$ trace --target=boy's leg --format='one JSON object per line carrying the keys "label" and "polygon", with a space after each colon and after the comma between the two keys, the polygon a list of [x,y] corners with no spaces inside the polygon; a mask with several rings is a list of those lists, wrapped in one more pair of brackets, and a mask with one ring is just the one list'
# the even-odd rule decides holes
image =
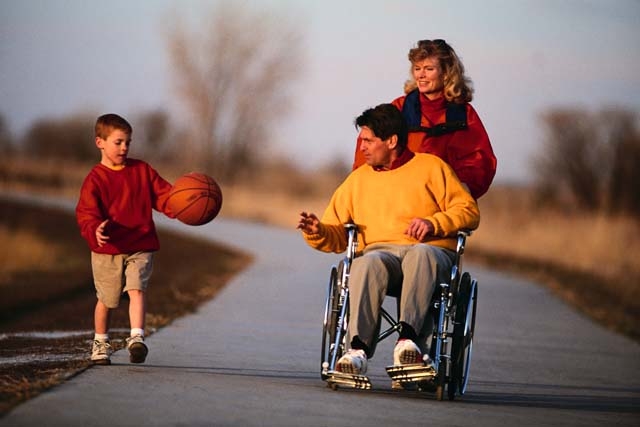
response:
{"label": "boy's leg", "polygon": [[146,289],[152,272],[153,262],[153,253],[140,252],[130,255],[126,261],[125,275],[126,279],[125,291],[128,292],[130,301],[129,308],[129,314],[131,329],[130,337],[127,340],[127,345],[130,355],[130,361],[133,363],[143,363],[148,353],[148,348],[144,342],[144,333],[146,310]]}
{"label": "boy's leg", "polygon": [[144,291],[138,290],[129,290],[128,293],[130,302],[129,305],[129,313],[130,323],[131,329],[140,329],[144,331],[145,325],[146,303],[146,295]]}
{"label": "boy's leg", "polygon": [[103,303],[98,300],[95,307],[94,314],[95,333],[91,353],[91,360],[94,364],[103,365],[109,365],[112,352],[108,334],[108,328],[111,310]]}
{"label": "boy's leg", "polygon": [[104,335],[108,334],[110,321],[111,313],[110,309],[102,302],[98,300],[95,307],[94,314],[94,321],[95,333]]}
{"label": "boy's leg", "polygon": [[127,345],[130,355],[130,363],[143,363],[146,359],[148,352],[148,348],[144,342],[144,329],[145,307],[145,292],[138,290],[130,290],[128,291],[130,302],[129,309],[129,313],[131,325],[131,331],[130,336],[127,340]]}
{"label": "boy's leg", "polygon": [[110,357],[112,350],[108,336],[111,313],[111,309],[118,307],[122,288],[122,282],[123,260],[122,256],[114,255],[98,254],[92,252],[91,257],[92,268],[97,298],[97,302],[94,311],[94,320],[95,334],[91,354],[91,359],[94,364],[110,364]]}

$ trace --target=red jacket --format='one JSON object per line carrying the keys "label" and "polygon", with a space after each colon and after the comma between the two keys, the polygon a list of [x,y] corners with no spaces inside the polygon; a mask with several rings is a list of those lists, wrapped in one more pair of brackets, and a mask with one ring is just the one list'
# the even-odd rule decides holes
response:
{"label": "red jacket", "polygon": [[[126,167],[120,170],[113,170],[101,164],[94,166],[85,179],[81,188],[79,200],[76,209],[76,217],[82,237],[87,241],[90,248],[93,252],[105,254],[127,254],[143,251],[155,251],[159,249],[159,242],[152,216],[152,209],[162,212],[170,217],[174,217],[166,204],[172,185],[161,177],[149,164],[140,160],[128,159]],[[105,230],[110,239],[103,247],[98,246],[95,233],[98,225],[106,219],[110,220]]]}
{"label": "red jacket", "polygon": [[[431,153],[441,158],[451,166],[460,180],[468,186],[473,197],[477,199],[487,191],[495,176],[497,161],[492,149],[488,135],[478,115],[471,105],[466,103],[467,119],[467,129],[459,130],[439,136],[427,136],[425,132],[409,132],[408,147],[411,151]],[[446,100],[442,98],[432,101],[420,94],[421,126],[430,127],[446,122]],[[364,157],[360,150],[360,139],[358,139],[354,158],[353,170],[365,163]],[[392,102],[398,109],[402,110],[406,96],[402,96]]]}

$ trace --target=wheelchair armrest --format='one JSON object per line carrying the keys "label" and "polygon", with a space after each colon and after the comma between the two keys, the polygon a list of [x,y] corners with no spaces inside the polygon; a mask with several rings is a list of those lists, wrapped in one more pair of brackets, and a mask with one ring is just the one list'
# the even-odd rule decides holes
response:
{"label": "wheelchair armrest", "polygon": [[473,230],[469,229],[460,229],[462,230],[458,230],[457,234],[458,236],[463,235],[466,237],[471,236],[473,232]]}
{"label": "wheelchair armrest", "polygon": [[355,230],[356,232],[358,228],[356,224],[352,223],[347,223],[343,225],[347,231]]}
{"label": "wheelchair armrest", "polygon": [[463,230],[458,230],[457,235],[456,259],[456,264],[459,264],[461,257],[465,250],[466,238],[472,234],[472,230],[468,229],[461,229]]}

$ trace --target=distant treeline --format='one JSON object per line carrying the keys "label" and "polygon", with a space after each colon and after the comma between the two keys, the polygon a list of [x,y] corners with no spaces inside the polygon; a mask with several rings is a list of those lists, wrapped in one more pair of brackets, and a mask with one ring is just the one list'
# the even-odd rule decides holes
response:
{"label": "distant treeline", "polygon": [[[542,116],[545,138],[542,151],[536,154],[532,160],[535,180],[533,184],[538,203],[567,210],[599,211],[615,215],[628,215],[640,217],[640,192],[637,187],[640,182],[640,130],[637,112],[613,108],[595,112],[579,109],[554,109]],[[32,158],[84,162],[94,162],[97,158],[93,130],[96,115],[83,114],[59,119],[42,119],[35,122],[20,139],[12,137],[4,119],[0,115],[0,147],[3,152]],[[132,152],[150,161],[167,163],[194,162],[179,153],[188,145],[188,132],[172,124],[168,113],[161,111],[142,112],[132,119],[134,130]],[[262,171],[255,165],[260,164],[272,171],[273,165],[267,166],[269,159],[263,158],[264,153],[242,150],[245,161],[233,163],[233,173],[226,173],[226,180],[254,177]],[[336,175],[344,175],[349,158],[326,167],[334,170]],[[295,165],[278,164],[281,171],[291,173]]]}

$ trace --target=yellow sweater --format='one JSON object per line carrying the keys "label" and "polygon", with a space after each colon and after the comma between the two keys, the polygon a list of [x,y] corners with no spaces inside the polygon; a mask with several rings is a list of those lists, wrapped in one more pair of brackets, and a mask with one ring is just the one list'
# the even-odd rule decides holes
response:
{"label": "yellow sweater", "polygon": [[480,218],[477,203],[464,188],[449,165],[434,155],[417,153],[410,161],[398,168],[386,171],[376,171],[370,166],[365,164],[351,173],[335,192],[321,220],[320,229],[317,234],[302,234],[310,246],[321,251],[341,253],[346,250],[347,238],[343,224],[354,223],[359,227],[359,252],[371,244],[415,244],[419,242],[405,234],[411,220],[417,217],[429,220],[435,226],[435,236],[428,237],[426,243],[455,250],[457,231],[461,229],[476,229]]}

